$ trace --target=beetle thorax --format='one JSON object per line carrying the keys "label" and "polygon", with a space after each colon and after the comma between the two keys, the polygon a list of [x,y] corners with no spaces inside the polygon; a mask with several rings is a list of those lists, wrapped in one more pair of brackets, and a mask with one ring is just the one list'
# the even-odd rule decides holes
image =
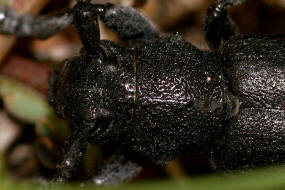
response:
{"label": "beetle thorax", "polygon": [[[215,53],[205,53],[195,48],[188,43],[178,38],[171,37],[163,38],[153,44],[143,47],[139,52],[136,69],[137,71],[136,79],[137,83],[136,94],[137,98],[135,106],[135,112],[133,118],[133,125],[129,131],[131,139],[127,139],[128,143],[132,145],[136,151],[143,153],[155,160],[162,163],[166,162],[182,152],[186,147],[200,150],[220,132],[221,124],[225,117],[224,108],[224,96],[225,86],[221,71],[219,60]],[[163,43],[163,46],[158,43]]]}

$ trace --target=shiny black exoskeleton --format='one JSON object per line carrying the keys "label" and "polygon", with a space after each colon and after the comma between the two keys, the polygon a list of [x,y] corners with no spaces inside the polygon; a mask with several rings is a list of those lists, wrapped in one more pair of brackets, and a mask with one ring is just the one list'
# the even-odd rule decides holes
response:
{"label": "shiny black exoskeleton", "polygon": [[[139,173],[145,160],[152,160],[164,164],[189,150],[204,153],[212,159],[217,168],[234,169],[284,162],[285,156],[285,35],[238,35],[225,7],[242,2],[237,0],[222,0],[208,8],[205,20],[205,37],[212,50],[208,51],[200,50],[184,40],[179,34],[160,36],[154,26],[136,10],[116,5],[102,5],[92,4],[88,1],[82,0],[70,11],[51,16],[34,18],[30,16],[18,17],[10,13],[3,16],[2,33],[15,33],[19,36],[34,36],[45,38],[74,22],[84,47],[79,55],[65,61],[59,69],[55,71],[51,78],[50,91],[50,101],[58,113],[70,121],[73,132],[65,147],[55,175],[55,181],[63,181],[72,177],[83,155],[88,143],[101,143],[112,142],[120,144],[130,150],[113,158],[102,167],[93,179],[96,184],[112,184],[129,180]],[[100,41],[98,22],[98,17],[107,26],[116,32],[132,48],[124,48],[110,41]],[[13,22],[18,26],[8,24]]]}

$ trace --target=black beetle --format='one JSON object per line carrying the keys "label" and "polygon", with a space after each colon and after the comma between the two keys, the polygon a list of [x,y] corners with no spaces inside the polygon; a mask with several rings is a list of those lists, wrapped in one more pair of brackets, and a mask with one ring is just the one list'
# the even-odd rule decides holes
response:
{"label": "black beetle", "polygon": [[[205,20],[205,36],[211,50],[207,51],[200,50],[184,40],[179,34],[160,36],[155,28],[147,19],[134,9],[110,4],[103,5],[91,4],[89,0],[80,0],[72,9],[51,16],[33,17],[29,15],[19,17],[9,10],[2,11],[2,33],[14,33],[19,36],[34,36],[45,39],[74,22],[84,47],[79,55],[65,61],[60,68],[53,73],[50,83],[49,100],[59,114],[70,121],[73,133],[66,144],[55,177],[55,181],[62,182],[72,177],[83,155],[88,143],[105,143],[110,141],[121,144],[129,150],[115,157],[104,165],[93,180],[97,184],[113,184],[129,180],[139,173],[145,160],[152,160],[160,164],[164,164],[190,149],[208,155],[219,169],[237,169],[283,162],[285,157],[285,83],[285,35],[238,35],[225,7],[240,4],[241,0],[221,0],[208,8]],[[115,31],[131,48],[124,48],[110,41],[100,41],[98,22],[99,17],[107,27]]]}

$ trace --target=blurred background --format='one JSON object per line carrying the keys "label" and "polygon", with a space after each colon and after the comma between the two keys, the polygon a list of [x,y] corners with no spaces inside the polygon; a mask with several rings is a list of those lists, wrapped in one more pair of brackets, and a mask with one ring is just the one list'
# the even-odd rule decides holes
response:
{"label": "blurred background", "polygon": [[[1,35],[0,40],[0,153],[2,168],[6,168],[5,176],[16,180],[25,179],[44,184],[53,175],[56,161],[65,140],[69,134],[69,128],[67,123],[56,116],[52,109],[48,104],[47,99],[48,79],[53,69],[65,59],[79,53],[81,46],[76,30],[72,26],[46,40],[42,41],[32,38],[17,39],[13,36]],[[186,40],[201,49],[208,49],[203,36],[203,20],[206,8],[215,1],[205,0],[98,0],[92,1],[102,3],[111,2],[140,9],[157,27],[161,33],[180,32]],[[229,9],[230,14],[240,30],[240,34],[259,33],[267,34],[274,33],[285,33],[285,0],[248,0],[243,4]],[[194,153],[190,153],[170,163],[165,167],[161,167],[149,162],[142,173],[135,181],[162,179],[166,180],[171,179],[178,180],[187,177],[196,177],[220,172],[212,169],[211,164],[207,157]],[[71,7],[75,4],[75,0],[0,0],[0,5],[10,7],[21,15],[28,12],[34,14],[48,14],[67,7]],[[109,157],[119,151],[113,147],[92,145],[88,149],[84,161],[76,179],[83,180],[87,178]],[[109,29],[101,25],[101,38],[110,40],[120,43],[120,39]]]}

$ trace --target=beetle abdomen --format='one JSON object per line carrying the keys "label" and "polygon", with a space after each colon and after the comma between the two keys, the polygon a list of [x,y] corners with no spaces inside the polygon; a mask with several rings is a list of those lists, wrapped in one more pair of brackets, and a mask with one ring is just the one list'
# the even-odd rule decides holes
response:
{"label": "beetle abdomen", "polygon": [[229,86],[230,90],[234,95],[239,97],[243,103],[242,107],[255,107],[281,109],[285,109],[285,35],[267,35],[265,36],[249,35],[247,36],[238,36],[231,39],[224,44],[220,50],[222,59],[222,62],[225,74],[229,82]]}
{"label": "beetle abdomen", "polygon": [[265,36],[249,35],[247,36],[241,36],[233,37],[222,46],[220,50],[224,72],[228,83],[230,92],[241,100],[242,103],[238,115],[228,121],[223,138],[217,141],[217,146],[214,150],[212,156],[218,167],[230,169],[266,165],[273,163],[285,161],[285,35],[269,35]]}
{"label": "beetle abdomen", "polygon": [[240,111],[238,116],[229,121],[228,129],[224,135],[224,137],[217,142],[217,147],[212,152],[212,158],[218,168],[233,169],[267,165],[274,164],[285,161],[285,110],[268,109],[258,108],[245,108]]}

